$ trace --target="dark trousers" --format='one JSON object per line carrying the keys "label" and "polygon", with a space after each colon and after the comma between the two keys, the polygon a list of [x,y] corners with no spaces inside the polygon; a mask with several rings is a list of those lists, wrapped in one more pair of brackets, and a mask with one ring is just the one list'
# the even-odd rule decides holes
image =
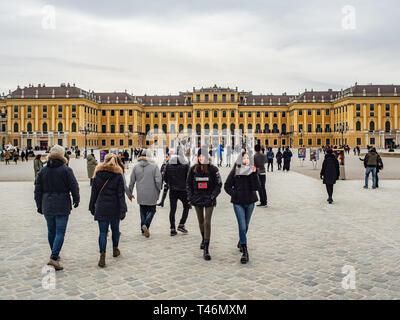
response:
{"label": "dark trousers", "polygon": [[379,186],[378,181],[379,183],[379,174],[378,176],[379,171],[377,169],[376,176],[376,185],[377,189]]}
{"label": "dark trousers", "polygon": [[261,187],[259,191],[260,200],[260,204],[263,205],[267,205],[267,197],[265,183],[266,185],[266,175],[259,174],[258,176],[259,176]]}
{"label": "dark trousers", "polygon": [[283,171],[287,170],[288,172],[290,169],[290,160],[284,160]]}
{"label": "dark trousers", "polygon": [[281,170],[282,168],[282,161],[277,161],[278,170]]}
{"label": "dark trousers", "polygon": [[332,199],[334,185],[332,184],[326,184],[326,188],[329,198]]}
{"label": "dark trousers", "polygon": [[267,170],[268,170],[268,172],[271,165],[271,170],[273,173],[273,159],[268,159]]}
{"label": "dark trousers", "polygon": [[[141,228],[144,224],[149,229],[151,223],[154,216],[156,212],[156,207],[155,205],[151,206],[147,205],[140,205],[141,226]],[[143,229],[142,232],[143,234]]]}
{"label": "dark trousers", "polygon": [[170,216],[169,214],[170,222],[170,227],[171,229],[175,229],[175,216],[177,208],[177,203],[179,199],[182,202],[183,206],[183,211],[181,219],[179,225],[183,225],[185,224],[188,217],[189,209],[190,208],[187,199],[187,195],[186,191],[180,191],[170,190],[169,196],[170,202]]}
{"label": "dark trousers", "polygon": [[168,184],[164,183],[163,190],[162,198],[160,202],[160,204],[164,205],[165,200],[167,196],[168,191],[169,189]]}

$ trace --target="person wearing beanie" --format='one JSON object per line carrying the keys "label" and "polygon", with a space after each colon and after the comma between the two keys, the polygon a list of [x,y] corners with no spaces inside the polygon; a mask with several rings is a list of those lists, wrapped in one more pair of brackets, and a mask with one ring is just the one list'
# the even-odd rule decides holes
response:
{"label": "person wearing beanie", "polygon": [[239,241],[237,245],[241,253],[242,251],[241,263],[246,264],[249,260],[247,245],[247,234],[251,217],[254,210],[255,204],[258,200],[256,192],[260,187],[260,181],[257,172],[257,168],[253,165],[251,163],[249,155],[244,151],[238,158],[225,183],[224,186],[225,191],[231,196],[231,200],[237,220],[239,229]]}
{"label": "person wearing beanie", "polygon": [[79,188],[78,183],[75,177],[72,169],[66,166],[67,160],[64,156],[65,150],[60,145],[56,145],[51,148],[50,153],[47,158],[47,164],[39,171],[35,181],[35,187],[34,196],[36,203],[38,213],[43,214],[47,222],[48,234],[48,241],[50,246],[51,252],[50,260],[47,265],[53,266],[56,270],[62,270],[63,266],[60,263],[60,259],[59,254],[63,244],[69,216],[72,209],[71,200],[71,194],[74,208],[78,207],[80,201]]}
{"label": "person wearing beanie", "polygon": [[211,164],[211,160],[207,148],[202,147],[198,150],[197,159],[197,163],[190,168],[186,182],[186,187],[189,205],[194,205],[198,219],[200,231],[202,236],[202,241],[200,247],[203,251],[203,256],[205,260],[211,260],[209,249],[211,230],[211,219],[214,207],[216,206],[216,199],[221,191],[222,183],[218,168]]}
{"label": "person wearing beanie", "polygon": [[328,195],[327,201],[331,204],[333,203],[332,194],[333,196],[333,189],[334,185],[339,178],[340,174],[339,163],[337,159],[333,153],[333,149],[327,149],[324,161],[323,162],[320,174],[320,178],[323,180],[323,184],[325,184]]}
{"label": "person wearing beanie", "polygon": [[130,179],[129,191],[132,195],[135,184],[136,184],[137,194],[137,201],[140,206],[141,226],[141,231],[144,236],[148,238],[150,235],[149,228],[156,211],[156,206],[162,185],[162,178],[161,173],[157,165],[153,159],[150,150],[146,149],[143,149],[140,154],[137,164],[133,167]]}
{"label": "person wearing beanie", "polygon": [[115,154],[110,153],[106,155],[104,162],[96,167],[92,184],[91,195],[89,205],[89,210],[94,217],[94,221],[98,221],[99,231],[99,240],[100,258],[98,264],[99,267],[105,267],[106,250],[107,242],[107,233],[110,225],[112,231],[113,257],[117,257],[121,254],[118,247],[120,236],[119,226],[121,221],[125,218],[127,210],[125,199],[125,185],[123,177],[123,171],[119,165]]}

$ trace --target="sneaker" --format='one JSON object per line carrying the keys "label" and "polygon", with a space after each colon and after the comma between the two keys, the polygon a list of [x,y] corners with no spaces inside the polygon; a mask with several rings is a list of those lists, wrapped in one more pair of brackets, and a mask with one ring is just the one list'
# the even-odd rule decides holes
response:
{"label": "sneaker", "polygon": [[374,187],[373,185],[372,189],[376,189],[378,187]]}
{"label": "sneaker", "polygon": [[52,266],[54,267],[56,271],[63,270],[63,266],[56,260],[50,259],[50,260],[47,265]]}
{"label": "sneaker", "polygon": [[177,231],[175,229],[171,229],[170,231],[170,235],[173,236],[177,235]]}
{"label": "sneaker", "polygon": [[258,204],[257,207],[264,208],[268,207],[267,206],[267,204]]}
{"label": "sneaker", "polygon": [[367,189],[368,189],[368,186],[365,186],[362,188]]}
{"label": "sneaker", "polygon": [[178,231],[183,232],[181,233],[187,234],[188,232],[187,228],[186,230],[184,226],[185,225],[179,225],[178,227]]}
{"label": "sneaker", "polygon": [[118,247],[113,247],[113,257],[118,257],[120,254],[120,249],[119,251]]}
{"label": "sneaker", "polygon": [[150,234],[150,233],[146,225],[144,225],[143,224],[142,229],[146,238],[149,238]]}

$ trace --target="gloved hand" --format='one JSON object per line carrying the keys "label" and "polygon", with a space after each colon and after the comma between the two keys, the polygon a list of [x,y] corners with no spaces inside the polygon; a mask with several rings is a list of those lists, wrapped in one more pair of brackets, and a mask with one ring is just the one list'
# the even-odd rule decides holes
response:
{"label": "gloved hand", "polygon": [[42,214],[42,209],[41,208],[37,208],[37,212],[41,214]]}
{"label": "gloved hand", "polygon": [[79,203],[75,203],[73,204],[74,208],[77,208],[79,205]]}

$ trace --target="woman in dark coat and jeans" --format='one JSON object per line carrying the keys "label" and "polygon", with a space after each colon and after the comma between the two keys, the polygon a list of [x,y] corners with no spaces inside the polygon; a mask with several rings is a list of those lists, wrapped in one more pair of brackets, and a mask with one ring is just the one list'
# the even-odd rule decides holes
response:
{"label": "woman in dark coat and jeans", "polygon": [[200,247],[203,251],[203,256],[205,260],[210,260],[209,248],[211,229],[211,219],[214,207],[216,206],[216,199],[221,191],[222,183],[218,168],[211,164],[211,159],[205,147],[198,150],[197,163],[190,168],[186,182],[186,186],[189,204],[194,206],[198,218],[200,231],[202,236],[202,241]]}
{"label": "woman in dark coat and jeans", "polygon": [[113,248],[113,257],[118,257],[120,254],[118,247],[120,235],[119,227],[120,221],[124,219],[126,214],[127,208],[125,200],[125,186],[123,176],[123,172],[120,166],[118,165],[116,156],[110,153],[105,156],[105,161],[96,168],[92,184],[91,196],[89,206],[89,210],[94,216],[94,220],[98,221],[100,234],[99,235],[100,259],[98,263],[99,267],[105,267],[105,259],[107,240],[107,234],[109,226],[111,224]]}
{"label": "woman in dark coat and jeans", "polygon": [[60,262],[59,254],[63,244],[68,221],[72,208],[70,195],[72,194],[74,208],[78,207],[80,199],[79,192],[79,186],[71,168],[66,166],[67,160],[64,156],[64,148],[58,145],[51,147],[50,153],[47,158],[47,165],[39,171],[35,180],[35,189],[34,194],[38,212],[44,215],[47,223],[48,233],[48,240],[51,251],[51,256],[48,265],[52,266],[57,270],[64,270]]}
{"label": "woman in dark coat and jeans", "polygon": [[247,238],[246,236],[251,218],[254,208],[254,206],[258,199],[256,192],[260,187],[260,182],[256,171],[256,167],[252,166],[251,167],[249,155],[245,152],[243,152],[236,162],[225,183],[224,186],[225,191],[231,196],[231,201],[233,204],[235,214],[237,219],[239,230],[239,239],[238,247],[242,253],[241,263],[246,264],[249,260],[247,245]]}
{"label": "woman in dark coat and jeans", "polygon": [[328,198],[327,200],[331,205],[333,201],[332,197],[333,193],[333,186],[339,178],[340,174],[339,167],[339,163],[337,159],[333,153],[333,149],[327,149],[324,161],[323,160],[322,168],[320,174],[321,179],[323,179],[323,183],[326,185],[326,189],[328,194]]}

